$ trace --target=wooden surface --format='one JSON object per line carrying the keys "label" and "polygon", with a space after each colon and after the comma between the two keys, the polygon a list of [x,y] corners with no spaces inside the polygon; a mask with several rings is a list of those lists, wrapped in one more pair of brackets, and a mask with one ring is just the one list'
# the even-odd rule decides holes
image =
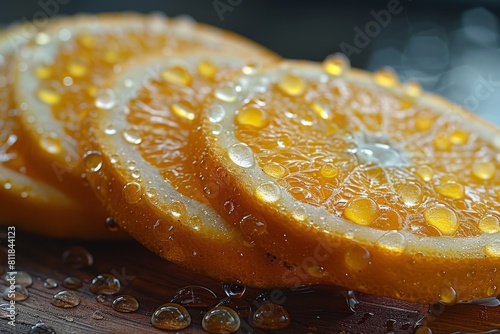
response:
{"label": "wooden surface", "polygon": [[[178,289],[187,285],[200,285],[210,288],[222,299],[225,295],[219,282],[184,270],[157,257],[135,242],[102,242],[96,243],[54,240],[17,232],[15,241],[16,259],[16,269],[25,271],[32,275],[34,282],[28,289],[30,296],[26,300],[16,303],[17,314],[14,327],[10,326],[6,319],[0,319],[0,333],[28,333],[34,324],[43,322],[51,326],[57,333],[165,333],[150,324],[151,315],[158,306],[169,301]],[[490,307],[479,305],[434,306],[429,314],[429,306],[409,303],[367,295],[357,294],[359,302],[354,312],[349,309],[342,289],[326,287],[315,287],[290,290],[275,290],[272,295],[289,311],[292,322],[290,326],[275,333],[413,333],[418,323],[427,323],[434,333],[471,332],[484,332],[500,327],[500,307]],[[111,306],[112,297],[108,297],[104,303],[99,303],[89,289],[89,284],[93,277],[102,273],[113,273],[121,279],[123,287],[119,294],[131,294],[139,300],[140,306],[136,312],[127,314],[114,311]],[[51,296],[64,289],[60,285],[66,276],[76,276],[83,280],[83,286],[75,291],[81,296],[81,305],[70,309],[61,309],[50,304]],[[62,253],[71,246],[83,246],[94,256],[94,265],[76,270],[64,265],[61,258]],[[208,309],[189,309],[193,320],[191,326],[181,333],[205,333],[201,328],[202,314]],[[240,333],[267,333],[250,325],[247,318],[243,322]],[[243,298],[249,302],[257,304],[255,297],[262,291],[248,288]],[[1,272],[6,270],[6,235],[2,233],[1,245],[3,251]],[[55,289],[44,288],[43,282],[50,276],[60,284]],[[95,320],[91,316],[96,309],[104,312],[104,320]]]}

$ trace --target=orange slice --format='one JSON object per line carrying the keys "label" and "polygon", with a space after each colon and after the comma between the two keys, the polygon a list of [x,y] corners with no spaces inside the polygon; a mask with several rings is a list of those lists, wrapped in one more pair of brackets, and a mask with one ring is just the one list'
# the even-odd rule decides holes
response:
{"label": "orange slice", "polygon": [[22,110],[21,121],[26,131],[30,145],[35,148],[33,153],[40,162],[39,168],[45,173],[46,177],[60,183],[70,192],[78,192],[81,187],[81,174],[85,172],[77,146],[81,119],[85,118],[89,111],[110,109],[119,97],[110,95],[110,91],[99,88],[111,74],[121,72],[121,63],[135,55],[141,55],[149,51],[161,51],[166,55],[175,51],[205,52],[209,50],[239,50],[246,53],[249,58],[254,54],[269,52],[253,43],[235,35],[210,27],[180,19],[170,19],[157,15],[123,14],[105,14],[103,15],[83,15],[55,20],[24,50],[18,65],[19,71],[16,83],[17,98]]}
{"label": "orange slice", "polygon": [[[253,71],[256,66],[245,66],[246,61],[243,57],[205,53],[205,55],[190,55],[153,58],[141,62],[134,60],[134,64],[115,77],[109,88],[114,95],[120,97],[112,108],[91,113],[86,132],[88,139],[81,141],[88,146],[84,155],[84,163],[93,170],[86,175],[97,195],[120,226],[148,248],[167,260],[226,282],[235,282],[261,287],[290,286],[291,277],[302,277],[301,268],[287,266],[259,247],[244,240],[236,227],[225,222],[208,204],[205,195],[211,196],[200,187],[194,171],[195,160],[190,157],[193,149],[188,143],[188,139],[196,124],[194,120],[205,99],[217,86],[242,70]],[[316,283],[317,279],[305,276],[301,284]],[[259,63],[275,59],[261,56]],[[229,211],[235,209],[229,206],[225,209]]]}
{"label": "orange slice", "polygon": [[[193,137],[201,147],[199,155],[203,183],[214,196],[208,197],[216,209],[224,215],[227,204],[237,209],[225,216],[239,226],[244,235],[282,259],[297,264],[308,263],[312,270],[330,283],[370,293],[413,301],[453,303],[457,301],[496,296],[500,285],[500,164],[497,160],[500,152],[500,130],[441,98],[423,92],[415,82],[401,85],[393,71],[383,70],[372,74],[358,70],[348,70],[348,62],[342,56],[331,56],[323,65],[304,62],[286,62],[254,76],[243,76],[234,82],[230,99],[215,95],[203,114],[200,129]],[[215,109],[219,117],[210,117]]]}
{"label": "orange slice", "polygon": [[69,197],[57,187],[46,182],[39,171],[36,165],[31,164],[29,157],[32,152],[28,150],[26,141],[19,123],[19,111],[13,98],[13,84],[15,64],[15,57],[20,51],[24,42],[34,35],[34,26],[27,24],[10,27],[0,34],[0,186],[0,224],[11,224],[19,229],[50,236],[88,239],[113,238],[119,236],[109,232],[106,228],[102,217],[105,213],[98,208],[95,212],[90,212],[76,199]]}

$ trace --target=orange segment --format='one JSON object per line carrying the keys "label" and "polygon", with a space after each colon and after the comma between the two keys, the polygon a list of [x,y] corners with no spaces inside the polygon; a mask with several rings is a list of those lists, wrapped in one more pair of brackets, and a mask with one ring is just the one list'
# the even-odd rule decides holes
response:
{"label": "orange segment", "polygon": [[114,238],[119,236],[107,231],[104,224],[104,213],[91,194],[87,191],[89,198],[87,202],[96,204],[96,209],[90,213],[81,203],[80,198],[69,197],[55,184],[49,184],[32,161],[30,157],[32,152],[27,146],[24,134],[19,123],[19,110],[14,100],[13,85],[16,53],[21,49],[22,45],[33,33],[33,26],[26,24],[11,27],[3,31],[0,36],[0,102],[0,224],[14,224],[18,229],[51,236],[86,239]]}
{"label": "orange segment", "polygon": [[[246,62],[245,58],[217,53],[202,55],[187,55],[176,57],[157,57],[141,61],[135,60],[120,74],[115,77],[109,88],[114,95],[121,97],[112,108],[91,113],[86,132],[90,147],[85,156],[92,157],[90,165],[96,168],[86,175],[96,193],[119,225],[151,250],[167,260],[227,282],[236,282],[259,287],[293,286],[297,281],[289,278],[299,278],[301,284],[317,283],[318,279],[306,275],[302,268],[289,266],[267,253],[262,248],[246,241],[236,227],[225,222],[207,203],[205,196],[213,196],[215,190],[201,187],[194,168],[198,162],[192,158],[193,147],[188,144],[189,136],[196,125],[194,119],[202,108],[205,98],[216,90],[219,84],[231,80],[233,76],[240,73]],[[229,201],[224,205],[229,215],[235,208]],[[274,60],[263,54],[260,63]]]}
{"label": "orange segment", "polygon": [[[329,59],[323,65],[303,62],[290,62],[275,66],[251,78],[244,76],[231,84],[239,90],[231,101],[214,95],[201,120],[200,130],[193,137],[197,140],[202,177],[205,186],[224,187],[225,191],[208,199],[224,215],[223,203],[231,199],[238,209],[229,219],[239,226],[245,235],[279,257],[294,264],[311,258],[322,270],[322,276],[331,283],[366,292],[421,302],[436,302],[444,289],[454,288],[460,301],[487,297],[489,289],[500,284],[497,233],[497,220],[500,216],[500,164],[498,160],[500,131],[441,98],[420,92],[413,82],[409,87],[400,85],[393,72],[385,69],[374,74],[348,69],[344,59],[337,56]],[[262,232],[257,233],[245,223],[249,215],[260,217]],[[259,112],[251,112],[252,122],[247,121],[247,108],[258,108]],[[210,118],[210,110],[219,110],[223,117]]]}
{"label": "orange segment", "polygon": [[[106,14],[104,15],[82,15],[65,19],[55,20],[46,27],[41,38],[36,38],[23,53],[18,65],[21,70],[16,81],[17,89],[17,97],[22,107],[21,121],[27,133],[37,159],[44,162],[40,167],[48,177],[57,180],[63,180],[69,192],[81,188],[80,176],[85,170],[80,157],[85,152],[80,152],[77,147],[81,120],[90,112],[111,109],[120,97],[114,95],[108,90],[100,88],[112,73],[121,72],[123,62],[135,55],[141,55],[150,51],[161,52],[166,55],[177,51],[203,52],[210,50],[243,51],[249,59],[254,55],[268,52],[253,43],[230,33],[196,23],[180,19],[168,19],[159,15],[121,14]],[[170,75],[171,80],[184,80],[182,74],[174,71]]]}

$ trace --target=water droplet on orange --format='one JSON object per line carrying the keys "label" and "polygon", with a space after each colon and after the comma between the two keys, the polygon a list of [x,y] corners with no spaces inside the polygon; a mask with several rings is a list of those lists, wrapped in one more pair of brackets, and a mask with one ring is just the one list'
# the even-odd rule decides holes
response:
{"label": "water droplet on orange", "polygon": [[270,181],[262,184],[257,187],[255,191],[255,196],[261,201],[267,203],[274,203],[278,201],[281,197],[281,190],[279,186],[274,182]]}
{"label": "water droplet on orange", "polygon": [[244,143],[237,143],[229,147],[228,152],[229,157],[236,165],[244,168],[248,168],[253,166],[255,162],[253,153],[250,147]]}
{"label": "water droplet on orange", "polygon": [[285,93],[291,96],[298,96],[302,95],[305,91],[307,87],[305,80],[298,76],[291,74],[286,74],[281,77],[278,83],[278,88]]}
{"label": "water droplet on orange", "polygon": [[344,211],[344,217],[353,222],[360,225],[369,225],[373,223],[379,216],[379,209],[377,203],[373,199],[364,197],[355,197],[349,201]]}
{"label": "water droplet on orange", "polygon": [[459,222],[455,212],[448,208],[443,206],[439,206],[435,205],[427,208],[424,212],[424,218],[427,223],[435,227],[442,233],[445,235],[450,235],[454,234],[457,230],[459,226]]}
{"label": "water droplet on orange", "polygon": [[344,54],[340,53],[336,53],[328,56],[323,62],[323,69],[329,74],[333,76],[339,76],[345,73],[350,67],[350,62],[348,58]]}
{"label": "water droplet on orange", "polygon": [[370,252],[363,247],[356,245],[346,251],[344,258],[345,263],[349,269],[356,271],[360,271],[364,269],[369,265],[370,261]]}

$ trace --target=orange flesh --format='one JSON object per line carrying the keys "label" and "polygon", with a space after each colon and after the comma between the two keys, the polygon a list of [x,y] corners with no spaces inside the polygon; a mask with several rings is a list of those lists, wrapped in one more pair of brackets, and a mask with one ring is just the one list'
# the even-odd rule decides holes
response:
{"label": "orange flesh", "polygon": [[40,82],[37,93],[38,97],[44,102],[50,105],[54,117],[63,124],[66,133],[71,137],[77,139],[79,135],[79,126],[81,121],[90,110],[95,110],[94,99],[101,93],[96,89],[108,79],[110,73],[121,70],[120,64],[134,56],[150,51],[168,49],[169,51],[188,50],[203,45],[198,41],[188,40],[162,33],[155,33],[146,31],[136,32],[127,31],[123,32],[116,32],[99,35],[92,35],[85,33],[81,33],[74,38],[64,43],[56,55],[52,64],[46,64],[34,70]]}
{"label": "orange flesh", "polygon": [[[305,203],[326,208],[332,214],[346,218],[356,224],[366,225],[383,230],[405,230],[420,236],[446,236],[461,237],[498,232],[500,176],[496,150],[491,143],[470,132],[457,122],[441,122],[443,116],[432,110],[417,104],[411,97],[382,93],[375,89],[335,80],[320,84],[297,77],[283,79],[266,92],[258,94],[240,110],[257,107],[261,112],[246,113],[249,117],[235,116],[236,137],[251,147],[259,164],[267,174],[276,178],[278,184],[284,186],[295,199]],[[367,156],[373,150],[380,161],[371,161]]]}
{"label": "orange flesh", "polygon": [[[216,72],[213,77],[204,76],[194,71],[190,71],[187,77],[193,80],[186,80],[186,84],[169,82],[163,78],[151,79],[141,90],[137,97],[131,100],[128,105],[130,111],[127,115],[127,123],[131,125],[133,130],[142,141],[137,147],[145,160],[160,172],[162,176],[170,182],[174,189],[184,195],[203,203],[208,203],[197,180],[192,180],[195,174],[192,156],[194,150],[188,143],[188,138],[195,124],[192,117],[202,109],[203,101],[210,95],[220,82],[227,81],[234,75],[240,72],[244,62],[235,62],[233,59],[232,64],[219,62],[216,66]],[[181,111],[192,112],[192,116],[180,113],[175,114],[175,110]],[[206,61],[202,61],[197,67],[201,64],[206,66]]]}

